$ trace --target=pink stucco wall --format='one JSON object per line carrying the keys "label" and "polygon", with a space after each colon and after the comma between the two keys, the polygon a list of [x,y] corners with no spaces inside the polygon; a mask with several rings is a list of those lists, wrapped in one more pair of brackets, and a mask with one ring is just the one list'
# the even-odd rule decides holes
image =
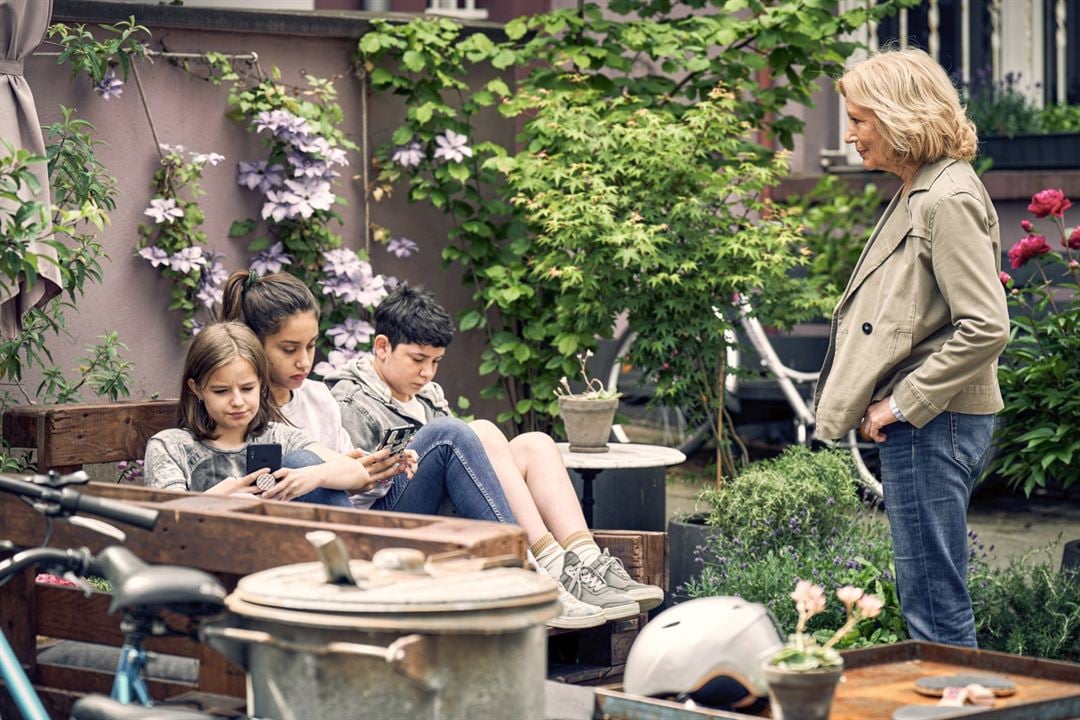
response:
{"label": "pink stucco wall", "polygon": [[[151,180],[159,159],[134,78],[130,78],[120,98],[103,102],[85,78],[71,79],[69,68],[57,66],[56,58],[38,55],[28,61],[25,74],[33,89],[42,125],[58,120],[60,105],[76,108],[79,116],[96,125],[98,138],[109,144],[100,150],[100,158],[117,179],[120,199],[101,238],[110,257],[104,267],[104,284],[89,288],[77,311],[68,316],[71,338],[51,345],[58,366],[74,368],[86,347],[107,330],[116,330],[130,349],[128,357],[135,362],[132,397],[176,396],[185,347],[179,336],[179,316],[167,310],[170,286],[146,261],[132,255],[138,240],[137,229],[152,193]],[[265,71],[278,66],[286,83],[303,86],[305,74],[337,78],[336,85],[345,114],[344,131],[362,145],[361,82],[351,73],[350,56],[366,24],[361,13],[328,13],[318,18],[302,14],[268,17],[263,14],[228,11],[200,11],[143,4],[68,2],[58,0],[53,21],[112,22],[132,14],[153,32],[152,46],[176,51],[242,53],[256,52]],[[205,231],[212,249],[225,253],[230,270],[247,265],[246,239],[230,240],[226,234],[232,221],[257,215],[261,206],[256,194],[235,185],[236,161],[264,158],[259,138],[225,116],[227,89],[202,81],[163,60],[138,65],[159,141],[197,151],[222,153],[228,160],[204,172],[202,206],[206,214]],[[435,291],[451,312],[465,309],[470,300],[457,271],[442,269],[440,254],[450,226],[440,212],[406,204],[402,187],[393,199],[371,206],[371,220],[419,243],[421,253],[401,261],[376,244],[370,249],[374,271],[397,276]],[[459,335],[439,376],[452,400],[461,394],[477,399],[478,389],[489,382],[477,376],[482,336]],[[363,156],[356,151],[336,190],[347,202],[341,234],[348,248],[363,249],[364,201],[359,182],[347,176],[361,173]],[[402,106],[389,97],[368,98],[368,145],[384,143],[403,115]],[[513,127],[492,117],[483,133],[505,144],[512,140]],[[191,29],[202,18],[208,28]],[[480,406],[488,414],[495,406]]]}

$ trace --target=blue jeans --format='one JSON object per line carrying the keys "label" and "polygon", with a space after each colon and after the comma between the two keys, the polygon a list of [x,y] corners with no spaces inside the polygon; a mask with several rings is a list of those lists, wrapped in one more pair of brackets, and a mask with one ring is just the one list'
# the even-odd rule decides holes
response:
{"label": "blue jeans", "polygon": [[994,424],[994,416],[944,412],[919,429],[907,423],[894,423],[881,429],[888,437],[879,447],[886,510],[890,524],[901,608],[912,638],[975,648],[976,642],[973,611],[967,585],[968,540],[966,515],[971,492],[990,447]]}
{"label": "blue jeans", "polygon": [[449,497],[461,517],[505,523],[516,522],[494,471],[478,437],[463,421],[444,417],[431,420],[415,434],[409,445],[419,456],[418,467],[411,481],[403,474],[395,475],[388,493],[373,504],[372,509],[427,514],[436,514],[444,499]]}
{"label": "blue jeans", "polygon": [[[347,492],[342,490],[323,488],[319,488],[293,499],[294,502],[300,502],[336,506],[352,509],[353,507]],[[288,468],[302,468],[323,463],[323,459],[310,450],[303,449],[290,452],[282,459],[282,466]]]}

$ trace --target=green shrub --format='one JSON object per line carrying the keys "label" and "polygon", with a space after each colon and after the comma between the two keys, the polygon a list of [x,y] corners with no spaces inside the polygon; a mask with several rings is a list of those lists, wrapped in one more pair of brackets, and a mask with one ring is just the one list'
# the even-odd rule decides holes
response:
{"label": "green shrub", "polygon": [[[816,452],[795,445],[776,458],[752,464],[729,483],[702,493],[702,498],[712,508],[706,521],[717,530],[700,555],[702,573],[682,590],[689,596],[735,595],[768,606],[785,629],[793,630],[798,616],[789,594],[798,579],[809,580],[830,590],[849,584],[881,597],[886,603],[880,616],[855,628],[837,647],[893,642],[906,636],[896,592],[888,527],[881,516],[863,511],[855,487],[855,471],[848,453],[838,450]],[[840,604],[832,603],[826,611],[813,619],[810,629],[820,628],[827,635],[845,620]]]}
{"label": "green shrub", "polygon": [[[861,624],[838,644],[841,649],[894,642],[906,637],[906,625],[900,611],[888,524],[880,514],[863,511],[855,494],[853,472],[847,454],[839,451],[815,452],[795,446],[773,460],[756,463],[718,490],[706,490],[701,496],[711,507],[707,522],[717,529],[697,555],[702,572],[680,590],[691,598],[732,594],[768,606],[786,631],[794,630],[798,617],[789,593],[799,579],[824,586],[829,593],[844,585],[854,585],[885,600],[881,616]],[[1073,662],[1080,661],[1080,574],[1055,573],[1051,561],[1034,562],[1035,551],[1016,559],[1004,568],[992,567],[979,537],[971,531],[969,582],[980,648]],[[826,637],[845,620],[838,603],[829,603],[825,612],[812,618],[810,630]]]}
{"label": "green shrub", "polygon": [[[1061,550],[1058,544],[1047,548],[1034,550],[1012,561],[1006,568],[992,569],[983,560],[975,559],[969,573],[969,586],[975,613],[977,638],[980,648],[1030,656],[1075,662],[1080,662],[1080,578],[1073,574],[1056,572],[1049,558],[1049,552]],[[1043,552],[1047,558],[1036,559]]]}
{"label": "green shrub", "polygon": [[815,187],[804,195],[788,199],[789,205],[800,210],[804,228],[803,239],[810,252],[810,263],[807,274],[812,283],[831,299],[829,306],[835,305],[853,272],[885,199],[875,184],[869,183],[858,193],[849,191],[843,180],[835,175],[824,175]]}
{"label": "green shrub", "polygon": [[[841,648],[895,642],[906,637],[905,625],[901,615],[892,566],[892,554],[888,527],[881,517],[867,513],[845,517],[845,526],[814,542],[754,545],[742,542],[739,536],[720,533],[714,535],[700,556],[703,572],[682,589],[685,594],[694,598],[718,595],[736,595],[750,601],[763,603],[772,611],[785,631],[793,631],[799,616],[789,595],[797,580],[806,579],[823,586],[830,592],[843,585],[854,585],[882,598],[885,603],[881,614],[872,621],[862,623],[837,646]],[[825,611],[811,620],[810,630],[823,632],[826,639],[845,619],[842,605],[830,602]]]}
{"label": "green shrub", "polygon": [[711,509],[706,524],[716,527],[721,534],[740,538],[747,546],[786,545],[800,547],[831,537],[835,530],[849,525],[860,504],[855,491],[855,470],[849,455],[839,450],[815,452],[801,446],[793,446],[774,459],[753,463],[735,478],[702,493],[702,499]]}

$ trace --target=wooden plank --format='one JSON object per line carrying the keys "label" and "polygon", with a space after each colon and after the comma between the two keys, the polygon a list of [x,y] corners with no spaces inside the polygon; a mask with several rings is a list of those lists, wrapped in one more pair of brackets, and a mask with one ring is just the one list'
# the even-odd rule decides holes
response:
{"label": "wooden plank", "polygon": [[[314,529],[332,530],[342,538],[352,558],[369,559],[377,550],[388,547],[412,547],[429,554],[459,550],[478,558],[505,555],[525,558],[525,534],[519,527],[470,520],[308,506],[300,503],[275,503],[259,501],[251,513],[228,512],[228,502],[225,512],[179,510],[152,503],[139,503],[163,510],[154,532],[127,527],[128,543],[146,562],[195,566],[210,572],[243,575],[284,564],[313,561],[316,556],[303,535]],[[4,534],[18,544],[31,545],[40,539],[44,521],[37,513],[12,496],[0,493],[0,517],[5,518]],[[97,552],[108,541],[96,533],[60,522],[55,527],[53,546],[86,546]],[[141,497],[140,488],[91,483],[83,488],[85,492],[130,500]]]}
{"label": "wooden plank", "polygon": [[[36,633],[41,636],[108,645],[119,647],[123,641],[123,634],[120,629],[121,613],[107,614],[110,597],[107,593],[95,593],[87,599],[80,590],[68,587],[37,584],[34,589],[37,616]],[[145,645],[148,650],[187,657],[199,657],[201,650],[198,642],[188,637],[158,637],[146,639]],[[171,626],[182,626],[184,618],[170,614],[168,621]]]}
{"label": "wooden plank", "polygon": [[[35,685],[86,694],[97,693],[107,695],[111,693],[114,677],[114,671],[101,671],[41,663],[39,667],[39,681]],[[178,681],[154,679],[146,681],[152,699],[160,701],[195,688],[194,684]]]}
{"label": "wooden plank", "polygon": [[37,448],[39,469],[46,469],[142,458],[147,439],[156,432],[178,425],[178,400],[167,400],[77,404],[16,406],[5,412],[3,418],[3,437],[13,447]]}
{"label": "wooden plank", "polygon": [[129,460],[143,457],[147,440],[155,433],[178,425],[177,400],[58,406],[44,416],[44,425],[38,438],[39,467],[48,467]]}
{"label": "wooden plank", "polygon": [[584,664],[608,666],[624,665],[633,643],[647,619],[647,614],[639,616],[582,632],[578,642],[578,661]]}

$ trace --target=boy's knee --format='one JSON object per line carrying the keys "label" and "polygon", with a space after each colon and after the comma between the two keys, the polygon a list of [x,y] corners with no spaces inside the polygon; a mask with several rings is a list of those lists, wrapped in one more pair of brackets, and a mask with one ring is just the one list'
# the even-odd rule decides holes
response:
{"label": "boy's knee", "polygon": [[500,441],[505,443],[506,439],[504,434],[495,424],[488,420],[481,419],[470,422],[469,426],[481,440],[486,443],[496,442]]}
{"label": "boy's knee", "polygon": [[558,455],[559,451],[554,441],[549,435],[539,432],[529,432],[517,436],[509,442],[515,453],[522,452],[532,454],[545,453],[549,454],[553,453]]}
{"label": "boy's knee", "polygon": [[468,444],[474,444],[478,442],[477,434],[469,425],[459,419],[447,417],[440,417],[428,422],[424,428],[430,428],[430,432],[438,434],[442,438],[447,439],[457,446]]}

